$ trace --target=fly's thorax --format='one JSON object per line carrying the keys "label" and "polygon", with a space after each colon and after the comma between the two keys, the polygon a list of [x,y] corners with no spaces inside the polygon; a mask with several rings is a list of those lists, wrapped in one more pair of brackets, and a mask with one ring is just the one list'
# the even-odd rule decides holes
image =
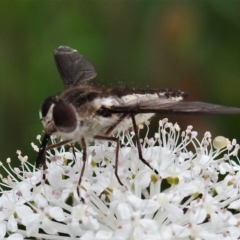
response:
{"label": "fly's thorax", "polygon": [[85,136],[83,137],[87,137],[91,138],[95,135],[105,135],[105,134],[109,127],[110,127],[115,124],[115,123],[119,118],[119,114],[114,114],[107,110],[109,109],[114,105],[119,105],[119,99],[114,97],[115,96],[109,97],[100,97],[100,96],[78,107],[77,108],[79,119],[80,124],[79,125],[79,132],[80,132]]}

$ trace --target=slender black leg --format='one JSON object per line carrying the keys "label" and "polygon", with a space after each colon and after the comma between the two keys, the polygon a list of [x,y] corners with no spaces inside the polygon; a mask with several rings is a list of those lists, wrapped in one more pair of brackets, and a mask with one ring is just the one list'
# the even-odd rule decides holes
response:
{"label": "slender black leg", "polygon": [[55,144],[50,145],[46,147],[46,151],[51,149],[56,148],[69,143],[73,141],[74,140],[69,139],[71,140],[65,140]]}
{"label": "slender black leg", "polygon": [[118,175],[118,162],[119,154],[120,144],[118,139],[114,137],[110,137],[106,135],[109,135],[129,114],[122,114],[124,115],[120,116],[118,120],[111,126],[105,131],[105,136],[98,135],[94,136],[94,139],[100,140],[111,141],[116,142],[116,147],[115,164],[115,170],[114,172],[117,179],[119,183],[119,184],[123,186],[123,184],[120,179]]}
{"label": "slender black leg", "polygon": [[120,116],[118,120],[111,126],[106,130],[105,135],[109,135],[121,122],[130,114],[122,114],[124,115]]}
{"label": "slender black leg", "polygon": [[75,164],[77,159],[76,156],[75,148],[73,143],[71,143],[71,145],[73,156],[73,161],[71,165],[69,166],[73,167]]}
{"label": "slender black leg", "polygon": [[118,163],[119,151],[120,143],[119,145],[119,140],[116,138],[115,137],[103,136],[96,135],[95,137],[94,135],[94,139],[100,140],[111,141],[116,142],[117,146],[116,147],[115,164],[115,168],[114,172],[117,179],[119,183],[119,184],[123,186],[123,184],[120,179],[118,175]]}
{"label": "slender black leg", "polygon": [[133,114],[131,114],[132,121],[133,125],[133,127],[135,134],[137,147],[138,149],[139,159],[146,165],[151,169],[153,170],[156,175],[158,175],[159,174],[157,170],[155,169],[143,158],[142,153],[141,145],[139,139],[137,128],[136,122],[135,118]]}
{"label": "slender black leg", "polygon": [[[48,150],[59,147],[66,144],[71,142],[73,140],[66,140],[62,141],[58,143],[50,145],[46,147],[45,145],[44,150],[44,151],[39,154],[41,155],[38,155],[38,159],[39,157],[40,156],[42,160],[39,163],[37,159],[36,163],[37,167],[40,166],[42,166],[43,173],[42,175],[42,179],[44,183],[46,179],[45,169],[46,171],[46,157],[45,155],[47,150]],[[41,184],[41,180],[40,182],[35,185],[38,186]]]}
{"label": "slender black leg", "polygon": [[84,203],[84,199],[81,197],[80,190],[82,179],[85,169],[87,158],[87,146],[84,138],[81,138],[81,145],[83,154],[82,159],[83,164],[82,167],[80,175],[78,182],[77,191],[77,193],[82,202]]}

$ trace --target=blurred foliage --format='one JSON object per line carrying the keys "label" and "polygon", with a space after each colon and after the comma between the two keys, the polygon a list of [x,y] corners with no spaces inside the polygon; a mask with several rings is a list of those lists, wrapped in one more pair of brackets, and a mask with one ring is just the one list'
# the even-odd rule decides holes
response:
{"label": "blurred foliage", "polygon": [[[219,1],[215,0],[187,1],[116,0],[56,1],[11,1],[7,0],[1,2],[0,15],[0,77],[1,81],[0,94],[0,160],[4,162],[7,157],[17,161],[16,150],[19,149],[30,157],[30,161],[34,163],[36,154],[29,144],[36,141],[36,135],[42,133],[42,127],[38,117],[38,109],[43,99],[62,90],[63,86],[53,60],[53,50],[61,45],[68,45],[80,51],[85,57],[91,61],[98,71],[98,78],[93,81],[97,84],[120,86],[151,87],[149,88],[165,87],[181,89],[190,93],[189,99],[209,102],[240,107],[239,91],[240,87],[240,69],[239,65],[240,51],[239,1]],[[222,135],[240,140],[240,129],[238,128],[240,116],[158,116],[153,119],[156,123],[159,118],[168,117],[170,121],[179,123],[183,130],[190,123],[201,137],[206,130],[212,131],[213,136]]]}

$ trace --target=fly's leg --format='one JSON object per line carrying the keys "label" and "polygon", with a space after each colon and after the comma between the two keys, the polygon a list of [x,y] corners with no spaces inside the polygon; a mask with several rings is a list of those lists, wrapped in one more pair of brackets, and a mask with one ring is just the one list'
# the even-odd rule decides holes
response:
{"label": "fly's leg", "polygon": [[139,159],[152,170],[153,170],[156,175],[159,175],[158,171],[155,169],[143,158],[141,146],[138,134],[136,121],[134,116],[135,115],[131,114],[132,124],[133,122],[133,127],[135,134],[137,147],[138,151]]}

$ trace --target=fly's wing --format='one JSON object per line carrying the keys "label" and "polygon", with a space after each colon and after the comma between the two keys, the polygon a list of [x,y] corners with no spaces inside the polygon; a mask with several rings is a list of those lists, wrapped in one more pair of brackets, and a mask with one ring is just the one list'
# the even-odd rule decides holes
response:
{"label": "fly's wing", "polygon": [[63,81],[65,88],[68,88],[74,86],[81,85],[94,78],[97,74],[94,67],[93,66],[90,62],[75,50],[67,46],[59,46],[54,52],[54,57],[57,68],[60,75]]}
{"label": "fly's wing", "polygon": [[157,98],[151,99],[147,98],[141,98],[127,102],[117,106],[113,106],[108,110],[112,113],[127,113],[131,114],[148,113],[156,113],[177,114],[233,114],[240,114],[240,108],[223,106],[209,103],[202,102],[180,101],[173,100],[169,99],[163,99]]}

